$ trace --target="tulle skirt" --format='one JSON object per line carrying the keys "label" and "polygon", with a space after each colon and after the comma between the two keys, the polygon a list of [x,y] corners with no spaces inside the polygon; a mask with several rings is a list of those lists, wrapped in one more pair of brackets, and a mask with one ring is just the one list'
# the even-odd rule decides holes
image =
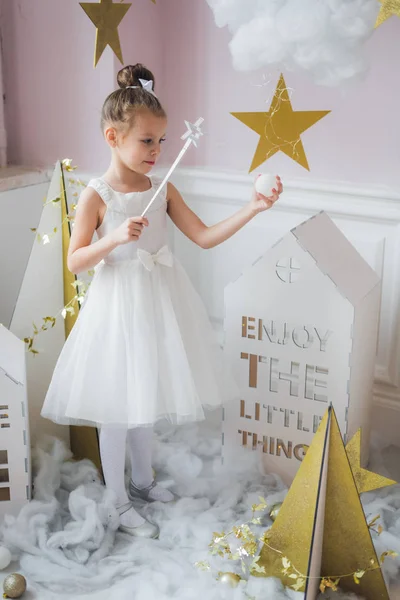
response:
{"label": "tulle skirt", "polygon": [[157,264],[151,271],[146,270],[138,259],[114,265],[103,264],[98,268],[81,311],[60,355],[42,409],[42,416],[60,424],[123,427],[150,426],[163,418],[174,424],[205,419],[205,409],[215,408],[230,400],[236,393],[236,386],[224,365],[222,352],[202,302],[181,265],[175,259],[172,267]]}

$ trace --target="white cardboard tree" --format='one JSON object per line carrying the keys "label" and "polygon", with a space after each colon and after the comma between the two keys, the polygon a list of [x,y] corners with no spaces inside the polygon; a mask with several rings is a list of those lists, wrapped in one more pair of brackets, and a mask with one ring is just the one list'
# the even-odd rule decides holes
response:
{"label": "white cardboard tree", "polygon": [[225,406],[223,424],[223,457],[227,462],[241,446],[262,452],[265,469],[280,474],[287,483],[291,482],[328,406],[331,401],[336,412],[342,435],[346,441],[361,427],[363,432],[363,460],[367,456],[381,289],[379,277],[325,213],[320,213],[292,230],[225,289],[225,338],[224,351],[229,364],[238,377],[241,397]]}
{"label": "white cardboard tree", "polygon": [[[64,305],[63,286],[61,220],[61,202],[50,203],[61,196],[61,166],[59,161],[55,167],[47,195],[48,206],[44,206],[37,231],[42,234],[50,234],[57,228],[57,234],[53,236],[50,242],[45,244],[34,241],[10,325],[10,330],[21,339],[31,336],[33,321],[39,327],[43,324],[43,317],[56,315]],[[40,413],[48,386],[59,354],[65,340],[64,320],[59,316],[54,327],[39,335],[36,343],[39,355],[27,354],[27,377],[31,435],[34,444],[37,434],[45,433],[59,437],[69,443],[69,432],[67,427],[62,427],[40,417]]]}

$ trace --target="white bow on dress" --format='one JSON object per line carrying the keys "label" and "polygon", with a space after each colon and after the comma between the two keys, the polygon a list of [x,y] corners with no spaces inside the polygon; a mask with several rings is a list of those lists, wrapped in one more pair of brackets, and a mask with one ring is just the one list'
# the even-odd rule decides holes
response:
{"label": "white bow on dress", "polygon": [[169,248],[165,244],[157,253],[153,254],[143,249],[137,249],[137,255],[139,259],[143,265],[148,271],[152,271],[156,264],[160,264],[165,266],[172,267],[173,265],[173,256]]}

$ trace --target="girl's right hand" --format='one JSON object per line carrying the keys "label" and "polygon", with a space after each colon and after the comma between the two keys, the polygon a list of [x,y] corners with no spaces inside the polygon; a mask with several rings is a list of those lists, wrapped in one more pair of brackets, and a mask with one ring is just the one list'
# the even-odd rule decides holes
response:
{"label": "girl's right hand", "polygon": [[133,217],[126,219],[126,221],[112,232],[113,238],[118,245],[126,244],[127,243],[138,240],[143,230],[143,226],[148,226],[148,221],[146,217]]}

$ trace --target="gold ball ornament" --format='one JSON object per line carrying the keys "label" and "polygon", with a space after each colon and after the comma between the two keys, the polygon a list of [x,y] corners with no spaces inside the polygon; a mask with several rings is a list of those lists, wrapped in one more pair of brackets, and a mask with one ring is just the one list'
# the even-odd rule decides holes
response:
{"label": "gold ball ornament", "polygon": [[19,598],[23,595],[26,590],[27,585],[26,580],[22,575],[17,573],[14,573],[7,576],[4,581],[3,586],[4,593],[3,598],[13,598],[11,599]]}
{"label": "gold ball ornament", "polygon": [[241,580],[241,578],[238,574],[231,572],[223,572],[219,573],[219,580],[220,582],[233,588],[236,588]]}
{"label": "gold ball ornament", "polygon": [[283,503],[281,502],[277,503],[275,503],[271,508],[269,512],[269,516],[272,521],[274,522],[281,508]]}

